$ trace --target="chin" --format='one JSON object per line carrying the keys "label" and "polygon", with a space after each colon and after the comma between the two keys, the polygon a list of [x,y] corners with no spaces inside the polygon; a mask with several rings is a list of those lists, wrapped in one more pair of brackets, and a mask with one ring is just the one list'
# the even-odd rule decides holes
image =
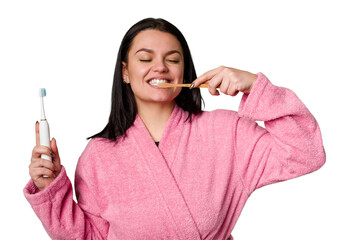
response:
{"label": "chin", "polygon": [[175,101],[174,100],[174,98],[170,98],[172,99],[153,99],[152,102],[156,102],[167,103]]}
{"label": "chin", "polygon": [[173,102],[175,98],[176,97],[154,97],[150,100],[153,102],[159,102],[166,103]]}

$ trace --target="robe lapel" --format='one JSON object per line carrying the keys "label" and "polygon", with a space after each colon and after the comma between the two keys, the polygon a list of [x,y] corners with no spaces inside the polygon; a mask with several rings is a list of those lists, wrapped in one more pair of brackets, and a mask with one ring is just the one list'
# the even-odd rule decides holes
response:
{"label": "robe lapel", "polygon": [[186,203],[183,195],[171,170],[171,166],[175,160],[176,152],[178,150],[181,133],[184,127],[184,120],[186,119],[187,113],[176,105],[167,123],[158,148],[151,137],[151,136],[140,117],[137,114],[135,121],[128,134],[133,137],[139,149],[143,156],[142,158],[155,181],[161,195],[164,200],[167,210],[166,210],[172,218],[172,222],[173,222],[181,239],[201,239],[197,226]]}

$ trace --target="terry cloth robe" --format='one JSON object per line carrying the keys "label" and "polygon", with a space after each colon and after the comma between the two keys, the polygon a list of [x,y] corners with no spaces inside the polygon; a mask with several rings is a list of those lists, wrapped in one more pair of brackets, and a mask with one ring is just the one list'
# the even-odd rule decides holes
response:
{"label": "terry cloth robe", "polygon": [[[250,94],[243,95],[238,112],[227,110],[217,110],[193,116],[192,121],[186,121],[187,113],[176,105],[167,123],[158,148],[154,142],[138,114],[133,124],[127,131],[127,135],[116,143],[100,138],[91,139],[78,161],[75,177],[77,204],[73,199],[72,185],[63,166],[61,172],[48,188],[40,192],[31,179],[24,189],[24,194],[49,235],[53,239],[113,239],[118,240],[149,239],[194,240],[205,239],[224,240],[229,238],[244,205],[252,192],[265,185],[297,177],[319,169],[325,163],[325,155],[319,127],[315,119],[293,92],[285,88],[274,86],[262,73],[258,73],[258,78]],[[266,129],[255,124],[257,120],[264,121]]]}

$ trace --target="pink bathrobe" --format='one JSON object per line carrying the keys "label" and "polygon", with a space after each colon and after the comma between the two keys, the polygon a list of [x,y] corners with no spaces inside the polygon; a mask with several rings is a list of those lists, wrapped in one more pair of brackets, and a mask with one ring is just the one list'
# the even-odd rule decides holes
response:
{"label": "pink bathrobe", "polygon": [[[188,240],[211,239],[224,240],[229,238],[243,207],[251,193],[262,186],[294,178],[318,170],[325,162],[325,157],[320,130],[316,120],[293,92],[285,88],[275,86],[260,72],[250,95],[243,95],[238,112],[227,110],[217,110],[194,116],[192,122],[186,121],[187,113],[176,105],[163,132],[159,147],[157,147],[139,116],[128,130],[127,135],[116,144],[104,139],[96,138],[90,141],[79,159],[76,170],[75,181],[77,204],[73,199],[72,185],[63,166],[61,173],[48,188],[40,192],[31,179],[25,188],[24,194],[52,239],[113,239],[121,240],[144,239],[169,239]],[[266,129],[258,126],[254,121],[264,121]]]}

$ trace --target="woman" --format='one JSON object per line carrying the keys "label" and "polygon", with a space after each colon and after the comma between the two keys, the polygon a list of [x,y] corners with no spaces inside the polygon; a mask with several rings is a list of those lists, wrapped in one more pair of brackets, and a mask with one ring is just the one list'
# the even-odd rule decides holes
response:
{"label": "woman", "polygon": [[[51,154],[51,149],[39,145],[38,124],[36,124],[37,143],[34,147],[29,171],[32,178],[23,191],[26,197],[52,239],[233,239],[230,235],[246,201],[254,190],[265,185],[293,178],[315,171],[325,163],[325,156],[320,131],[316,120],[291,90],[275,86],[261,73],[255,74],[227,67],[216,68],[197,78],[187,43],[177,28],[163,19],[144,19],[133,26],[126,34],[121,44],[116,64],[112,94],[112,106],[108,125],[99,133],[94,135],[79,159],[75,177],[75,186],[78,203],[74,202],[72,186],[60,161],[56,140],[51,141],[53,163],[40,159],[40,154]],[[213,95],[218,95],[217,86],[222,93],[234,96],[239,92],[244,92],[238,112],[223,110],[208,112],[201,111],[201,95],[197,86],[205,82],[209,84],[209,92]],[[160,82],[181,83],[192,83],[192,88],[160,88],[155,85]],[[264,121],[266,129],[259,127],[254,121]]]}

